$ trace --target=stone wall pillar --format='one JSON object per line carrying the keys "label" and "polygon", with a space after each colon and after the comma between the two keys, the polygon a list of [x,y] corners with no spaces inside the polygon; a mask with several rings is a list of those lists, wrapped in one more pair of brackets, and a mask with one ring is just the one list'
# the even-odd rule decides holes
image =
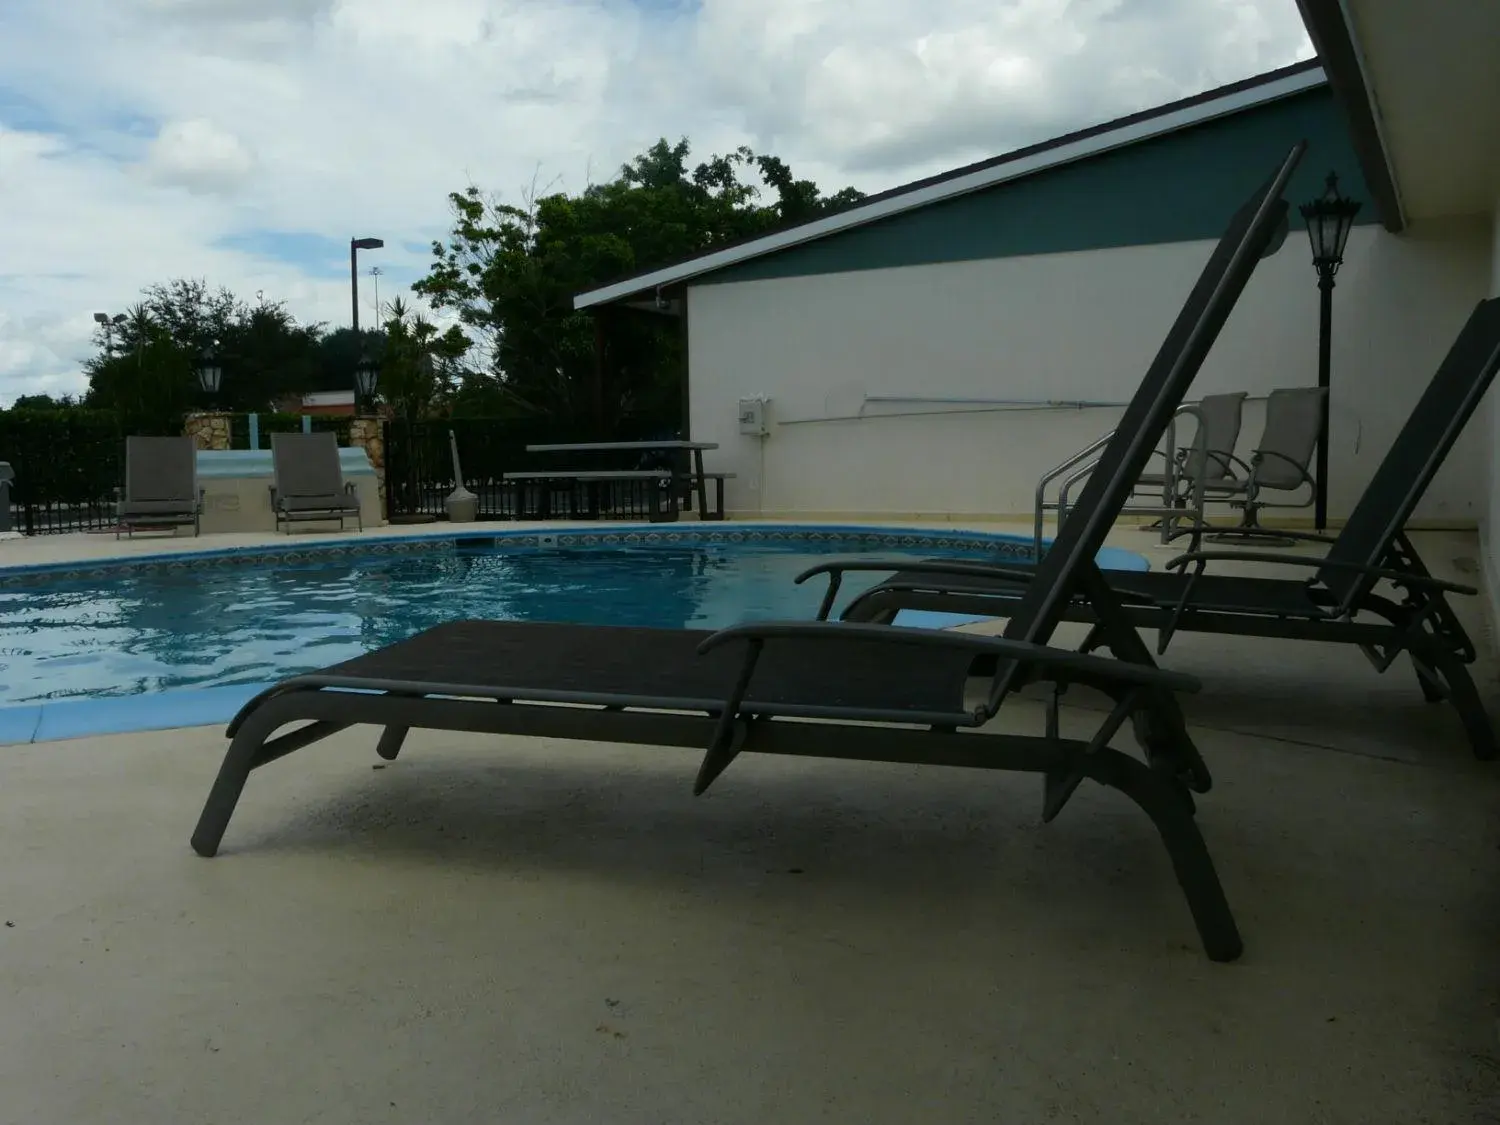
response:
{"label": "stone wall pillar", "polygon": [[376,473],[378,496],[382,512],[386,511],[386,481],[384,461],[384,450],[381,426],[381,420],[377,417],[354,417],[350,427],[350,446],[363,446]]}
{"label": "stone wall pillar", "polygon": [[187,415],[184,420],[184,435],[194,439],[196,447],[201,450],[228,450],[231,446],[231,415],[221,412],[195,412]]}

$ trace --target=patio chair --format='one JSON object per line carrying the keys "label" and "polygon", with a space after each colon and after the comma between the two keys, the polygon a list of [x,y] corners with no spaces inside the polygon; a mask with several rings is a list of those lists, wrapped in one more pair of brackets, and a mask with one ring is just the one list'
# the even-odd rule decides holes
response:
{"label": "patio chair", "polygon": [[[1099,545],[1288,208],[1281,194],[1306,145],[1299,143],[1233,219],[1149,369],[1099,467],[1002,638],[831,621],[752,622],[714,632],[501,621],[455,621],[313,674],[291,677],[252,699],[229,725],[230,744],[191,841],[199,855],[215,855],[251,771],[359,722],[383,726],[376,753],[394,760],[411,727],[706,748],[692,791],[702,794],[741,752],[755,752],[1014,770],[1044,774],[1043,819],[1052,820],[1086,777],[1118,789],[1141,805],[1162,836],[1209,958],[1236,959],[1243,945],[1194,817],[1191,792],[1207,792],[1212,780],[1186,729],[1174,692],[1196,690],[1194,679],[1157,668],[1094,562]],[[1073,597],[1088,598],[1106,624],[1113,660],[1046,646]],[[1039,681],[1055,689],[1038,734],[961,734],[988,723],[1020,686]],[[1101,690],[1115,701],[1103,723],[1087,738],[1063,738],[1057,694],[1074,683]],[[1108,745],[1128,721],[1145,751],[1144,762]],[[986,680],[982,698],[973,698],[969,681],[977,674]],[[308,724],[273,738],[284,724]]]}
{"label": "patio chair", "polygon": [[[1231,473],[1208,487],[1209,499],[1229,499],[1230,505],[1243,508],[1244,515],[1240,526],[1217,533],[1215,540],[1259,534],[1258,512],[1265,507],[1295,508],[1312,506],[1317,492],[1310,468],[1317,445],[1328,398],[1328,389],[1321,386],[1273,389],[1267,399],[1265,423],[1262,436],[1247,464],[1230,453],[1229,462],[1243,470],[1243,478]],[[1269,501],[1262,496],[1267,490],[1294,493],[1306,485],[1306,498],[1297,503]]]}
{"label": "patio chair", "polygon": [[[1169,515],[1143,526],[1143,530],[1162,530],[1164,543],[1185,534],[1192,535],[1195,548],[1205,526],[1204,509],[1207,499],[1236,483],[1234,452],[1240,434],[1245,391],[1206,396],[1194,403],[1183,404],[1176,414],[1195,418],[1197,423],[1192,445],[1171,452],[1171,460],[1163,471],[1143,473],[1137,482],[1136,491],[1156,492],[1162,496],[1165,506],[1182,509],[1183,516]],[[1179,525],[1185,520],[1189,521],[1187,528]]]}
{"label": "patio chair", "polygon": [[[1494,730],[1467,668],[1476,658],[1475,646],[1445,598],[1449,594],[1475,595],[1475,588],[1433,579],[1403,528],[1500,368],[1500,297],[1478,303],[1337,537],[1278,531],[1274,535],[1329,544],[1321,559],[1255,551],[1194,551],[1171,561],[1163,572],[1109,572],[1108,582],[1122,602],[1122,614],[1138,628],[1158,630],[1158,654],[1179,631],[1356,645],[1382,674],[1405,651],[1427,701],[1449,700],[1457,711],[1476,758],[1493,759],[1498,751]],[[890,622],[902,608],[1004,617],[1023,608],[1040,571],[1025,566],[886,559],[882,560],[833,560],[805,571],[797,581],[828,573],[830,581],[818,617],[828,616],[844,573],[855,571],[895,571],[888,579],[855,597],[840,615],[848,621]],[[1205,573],[1209,563],[1226,561],[1265,563],[1311,571],[1306,576],[1283,578]],[[1086,600],[1075,597],[1066,610],[1068,620],[1095,623],[1082,651],[1109,644],[1108,624]],[[1394,595],[1381,592],[1383,583],[1395,589]]]}
{"label": "patio chair", "polygon": [[195,536],[201,531],[201,512],[204,492],[197,484],[197,449],[192,437],[131,435],[126,438],[126,467],[124,488],[117,491],[115,535],[118,540],[123,529],[131,538],[137,528],[164,529],[192,524]]}
{"label": "patio chair", "polygon": [[345,518],[352,516],[358,521],[359,530],[363,531],[362,512],[354,482],[344,482],[335,434],[326,431],[307,433],[272,433],[273,483],[271,487],[271,500],[277,531],[284,527],[289,534],[292,522],[337,520],[342,531]]}

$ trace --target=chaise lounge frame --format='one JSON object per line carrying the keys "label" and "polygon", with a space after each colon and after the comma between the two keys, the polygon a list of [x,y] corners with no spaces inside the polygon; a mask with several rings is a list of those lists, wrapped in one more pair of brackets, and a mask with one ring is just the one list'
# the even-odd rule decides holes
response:
{"label": "chaise lounge frame", "polygon": [[[1174,692],[1197,690],[1195,679],[1158,668],[1093,560],[1104,536],[1288,209],[1281,193],[1306,147],[1299,142],[1234,217],[1174,324],[1094,474],[1003,638],[830,621],[748,623],[713,633],[523,622],[455,621],[314,674],[292,677],[251,700],[229,725],[230,744],[191,841],[199,855],[215,855],[251,772],[357,723],[383,726],[376,753],[394,760],[411,727],[706,748],[693,790],[701,794],[740,753],[751,752],[977,767],[1043,774],[1043,820],[1052,820],[1085,778],[1118,789],[1146,811],[1162,836],[1208,957],[1221,962],[1239,957],[1243,943],[1196,822],[1192,792],[1207,792],[1212,779],[1185,726]],[[1075,594],[1094,604],[1116,659],[1048,647],[1046,642]],[[1053,688],[1039,735],[968,733],[988,724],[1017,689],[1035,682]],[[1107,718],[1088,738],[1063,738],[1059,697],[1074,684],[1102,691],[1114,701]],[[1128,721],[1144,751],[1144,762],[1108,745]],[[985,690],[971,702],[976,677]],[[308,725],[276,735],[293,721]]]}
{"label": "chaise lounge frame", "polygon": [[[1422,692],[1429,702],[1451,701],[1477,758],[1489,761],[1498,753],[1493,726],[1467,667],[1477,659],[1476,647],[1446,598],[1449,594],[1475,595],[1475,588],[1434,578],[1404,530],[1407,522],[1500,368],[1500,297],[1478,303],[1342,529],[1333,537],[1274,529],[1267,537],[1326,543],[1329,551],[1321,558],[1290,555],[1281,552],[1197,550],[1172,559],[1164,572],[1111,572],[1107,581],[1121,600],[1123,614],[1138,629],[1158,630],[1158,655],[1179,631],[1354,645],[1364,652],[1378,672],[1384,673],[1404,652],[1410,657]],[[890,622],[902,608],[1004,616],[1023,601],[1035,571],[1023,564],[990,565],[939,560],[886,560],[832,560],[803,572],[796,581],[830,575],[819,618],[830,614],[844,574],[855,571],[896,571],[890,578],[853,598],[840,615],[848,621]],[[1299,571],[1293,578],[1208,574],[1209,563],[1264,563]],[[1096,625],[1081,648],[1088,652],[1109,641],[1088,602],[1074,598],[1066,618]],[[1388,583],[1395,595],[1380,591]]]}

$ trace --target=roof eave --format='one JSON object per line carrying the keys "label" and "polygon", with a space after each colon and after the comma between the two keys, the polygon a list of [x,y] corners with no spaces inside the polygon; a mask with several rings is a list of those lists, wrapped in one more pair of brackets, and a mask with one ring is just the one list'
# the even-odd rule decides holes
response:
{"label": "roof eave", "polygon": [[1364,59],[1351,27],[1342,0],[1296,0],[1304,23],[1335,97],[1343,109],[1350,129],[1352,143],[1377,213],[1385,229],[1394,233],[1405,230],[1407,217],[1385,139],[1382,120],[1369,84]]}
{"label": "roof eave", "polygon": [[831,215],[576,294],[572,306],[579,311],[658,291],[746,261],[938,202],[957,197],[1168,134],[1276,101],[1328,83],[1322,67],[1309,67],[1257,85],[1237,89],[1208,101],[1197,101],[1169,111],[1126,121],[1118,128],[981,167],[973,171],[904,191],[888,194]]}

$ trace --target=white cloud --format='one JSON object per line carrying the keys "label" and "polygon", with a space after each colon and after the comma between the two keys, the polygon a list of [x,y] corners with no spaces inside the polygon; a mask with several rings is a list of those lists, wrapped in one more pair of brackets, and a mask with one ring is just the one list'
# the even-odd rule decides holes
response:
{"label": "white cloud", "polygon": [[[183,274],[286,300],[300,318],[345,323],[347,279],[235,248],[257,230],[321,236],[381,235],[388,246],[364,262],[383,267],[382,299],[423,272],[427,255],[401,249],[442,235],[447,226],[446,194],[470,182],[517,196],[534,179],[569,190],[605,176],[658,137],[689,136],[699,156],[744,144],[777,154],[831,191],[850,183],[869,191],[1256,73],[1311,54],[1291,0],[736,0],[248,0],[8,0],[0,9],[0,367],[0,402],[41,387],[79,389],[78,364],[88,353],[93,310],[120,310],[148,283]],[[366,317],[374,313],[368,285],[361,288]]]}
{"label": "white cloud", "polygon": [[181,187],[196,194],[231,194],[243,187],[255,164],[252,154],[238,137],[207,120],[197,118],[170,122],[163,126],[151,146],[146,161],[146,169],[151,181],[166,187]]}

